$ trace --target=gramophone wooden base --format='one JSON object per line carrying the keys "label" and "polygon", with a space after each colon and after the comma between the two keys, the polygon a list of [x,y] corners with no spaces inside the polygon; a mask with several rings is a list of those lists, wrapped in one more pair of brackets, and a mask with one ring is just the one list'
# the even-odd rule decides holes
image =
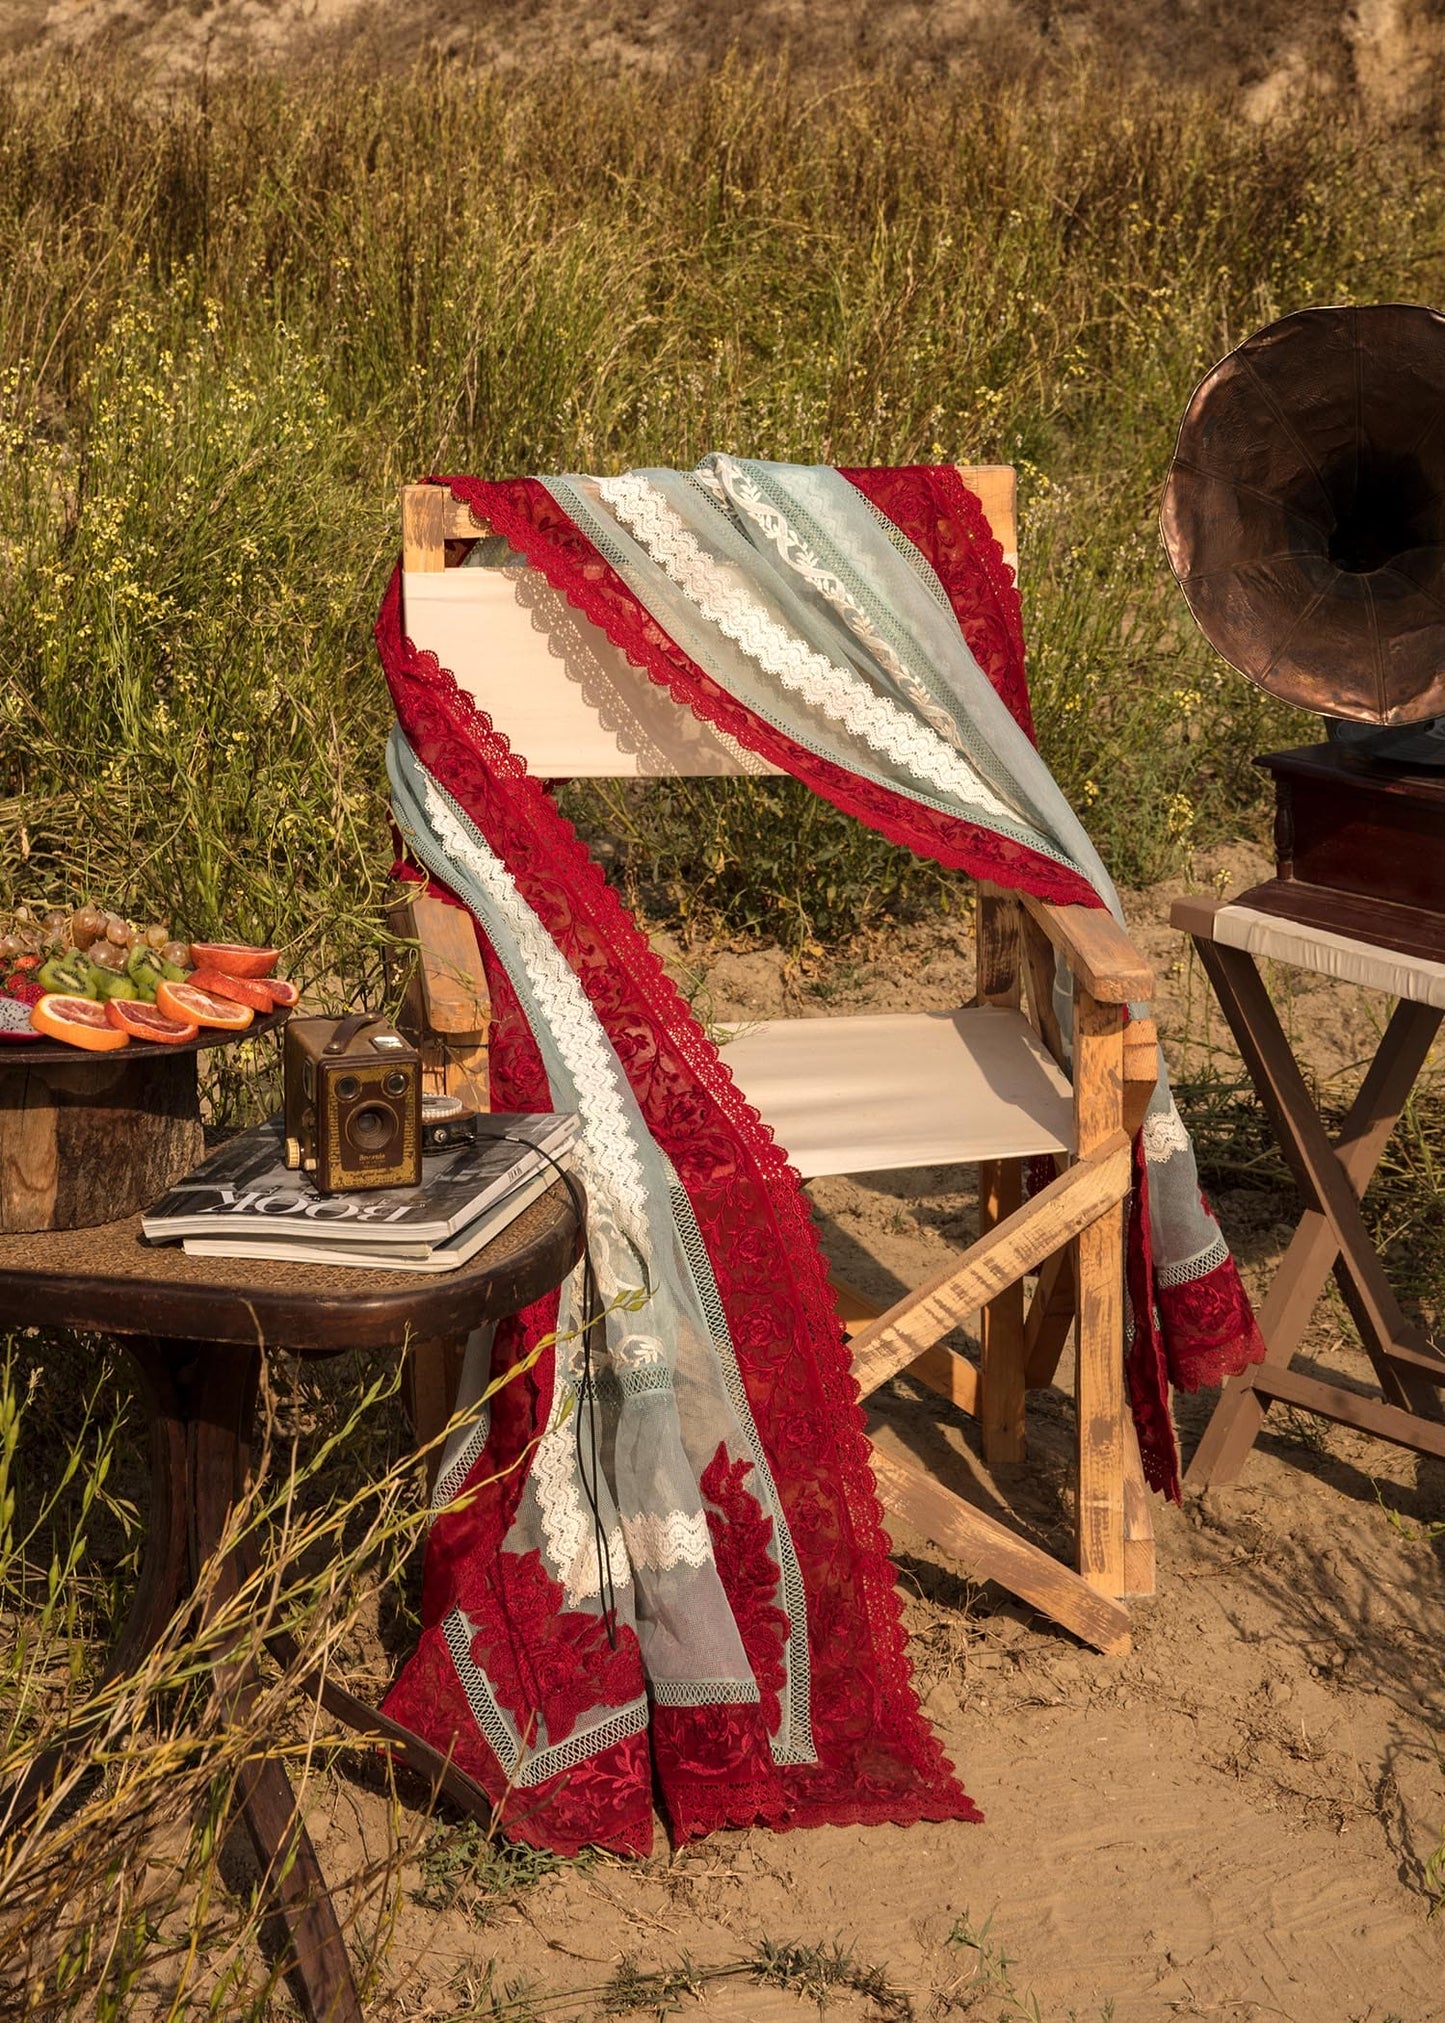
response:
{"label": "gramophone wooden base", "polygon": [[1445,962],[1445,915],[1388,901],[1295,880],[1274,879],[1239,895],[1234,903],[1374,946],[1431,961]]}
{"label": "gramophone wooden base", "polygon": [[1348,746],[1327,744],[1263,756],[1255,762],[1273,775],[1276,787],[1276,878],[1240,896],[1238,903],[1347,937],[1428,960],[1445,961],[1445,774],[1410,771],[1354,755]]}

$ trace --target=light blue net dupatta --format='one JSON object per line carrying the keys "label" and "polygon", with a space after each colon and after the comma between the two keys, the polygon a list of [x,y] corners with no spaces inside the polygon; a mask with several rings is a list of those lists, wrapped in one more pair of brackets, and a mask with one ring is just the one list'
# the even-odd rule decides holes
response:
{"label": "light blue net dupatta", "polygon": [[[579,1439],[584,1399],[579,1276],[562,1288],[552,1398],[504,1550],[538,1555],[569,1611],[609,1611],[635,1635],[642,1668],[629,1704],[589,1709],[559,1743],[540,1733],[525,1738],[495,1701],[472,1654],[473,1628],[459,1609],[447,1635],[469,1697],[487,1709],[486,1730],[504,1764],[522,1786],[543,1784],[561,1768],[648,1724],[648,1706],[758,1705],[760,1691],[718,1576],[701,1483],[720,1470],[742,1470],[766,1517],[776,1589],[789,1623],[769,1739],[775,1762],[811,1762],[806,1611],[796,1555],[746,1397],[723,1311],[686,1194],[649,1131],[609,1038],[577,977],[475,824],[417,760],[399,728],[387,747],[395,818],[411,852],[466,903],[509,979],[541,1053],[554,1106],[581,1118],[578,1172],[587,1191],[587,1250],[607,1312],[591,1357],[602,1426],[598,1477],[593,1483]],[[443,1487],[459,1487],[486,1444],[483,1419],[449,1460]]]}

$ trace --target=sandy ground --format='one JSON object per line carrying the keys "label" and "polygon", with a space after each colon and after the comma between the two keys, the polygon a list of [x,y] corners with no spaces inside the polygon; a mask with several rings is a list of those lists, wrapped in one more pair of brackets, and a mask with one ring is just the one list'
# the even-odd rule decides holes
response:
{"label": "sandy ground", "polygon": [[[1237,1487],[1158,1511],[1158,1596],[1136,1605],[1135,1650],[1125,1659],[1102,1659],[993,1591],[980,1591],[923,1539],[895,1536],[920,1693],[987,1824],[730,1836],[634,1867],[608,1861],[552,1874],[487,1919],[406,1899],[391,1939],[377,2018],[487,2016],[503,1986],[566,1999],[546,2014],[582,2018],[607,2013],[590,1994],[629,1957],[645,1968],[738,1963],[761,1941],[841,1944],[907,1998],[909,2009],[843,1991],[828,2014],[1151,2022],[1172,2017],[1334,2023],[1426,2023],[1445,2016],[1445,1914],[1431,1921],[1432,1859],[1445,1837],[1445,1467],[1278,1409]],[[952,1006],[970,989],[969,947],[962,933],[904,934],[848,965],[792,971],[776,952],[667,952],[716,1017]],[[814,1184],[824,1242],[854,1278],[886,1292],[941,1259],[972,1227],[972,1194],[957,1174],[926,1173]],[[995,1483],[983,1469],[968,1422],[901,1379],[879,1412],[883,1439],[984,1500],[1007,1501],[1032,1535],[1067,1549],[1069,1408],[1060,1392],[1034,1398],[1028,1466]],[[1159,1008],[1175,1057],[1206,1042],[1205,995],[1166,916],[1171,887],[1130,900],[1134,930],[1161,970]],[[1380,1007],[1323,984],[1296,997],[1292,1020],[1317,1075],[1348,1073],[1370,1050]],[[316,1791],[312,1823],[327,1871],[341,1877],[385,1844],[385,1805],[363,1775]],[[1290,1228],[1288,1199],[1254,1192],[1216,1201],[1254,1287],[1266,1281]],[[793,1994],[731,1978],[677,2011],[766,2022],[815,2012]],[[1322,1306],[1307,1353],[1349,1383],[1369,1377],[1336,1312]],[[1196,882],[1236,888],[1264,868],[1248,850],[1205,857]],[[1210,1398],[1180,1403],[1186,1450],[1198,1436]]]}

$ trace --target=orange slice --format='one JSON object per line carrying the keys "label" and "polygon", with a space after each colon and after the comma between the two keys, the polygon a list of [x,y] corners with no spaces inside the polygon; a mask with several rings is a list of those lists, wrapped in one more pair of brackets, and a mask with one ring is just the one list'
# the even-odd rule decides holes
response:
{"label": "orange slice", "polygon": [[129,1045],[128,1035],[111,1024],[107,1017],[105,1005],[89,999],[55,993],[45,995],[31,1010],[30,1017],[35,1030],[51,1038],[89,1051],[104,1052],[117,1050]]}
{"label": "orange slice", "polygon": [[104,1009],[108,1020],[116,1029],[138,1039],[173,1045],[196,1039],[199,1031],[198,1023],[177,1021],[161,1010],[159,1006],[140,1001],[112,999],[106,1002]]}
{"label": "orange slice", "polygon": [[229,1002],[249,1006],[255,1011],[268,1015],[274,1008],[275,1002],[268,982],[237,976],[231,976],[212,968],[196,969],[185,981],[189,986]]}
{"label": "orange slice", "polygon": [[191,959],[197,969],[209,969],[240,978],[261,978],[269,975],[278,962],[278,952],[273,949],[231,944],[191,943]]}
{"label": "orange slice", "polygon": [[229,1030],[242,1030],[252,1022],[255,1013],[250,1007],[223,1000],[187,982],[162,981],[157,985],[156,1004],[162,1013],[178,1022]]}

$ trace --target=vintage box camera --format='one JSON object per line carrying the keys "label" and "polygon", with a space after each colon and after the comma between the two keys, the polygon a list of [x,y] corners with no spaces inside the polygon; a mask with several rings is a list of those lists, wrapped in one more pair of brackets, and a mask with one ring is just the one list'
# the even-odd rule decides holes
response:
{"label": "vintage box camera", "polygon": [[286,1027],[284,1049],[285,1163],[308,1173],[323,1194],[420,1184],[422,1173],[421,1060],[418,1051],[381,1016],[361,1012],[338,1020],[320,1018],[292,1019]]}

